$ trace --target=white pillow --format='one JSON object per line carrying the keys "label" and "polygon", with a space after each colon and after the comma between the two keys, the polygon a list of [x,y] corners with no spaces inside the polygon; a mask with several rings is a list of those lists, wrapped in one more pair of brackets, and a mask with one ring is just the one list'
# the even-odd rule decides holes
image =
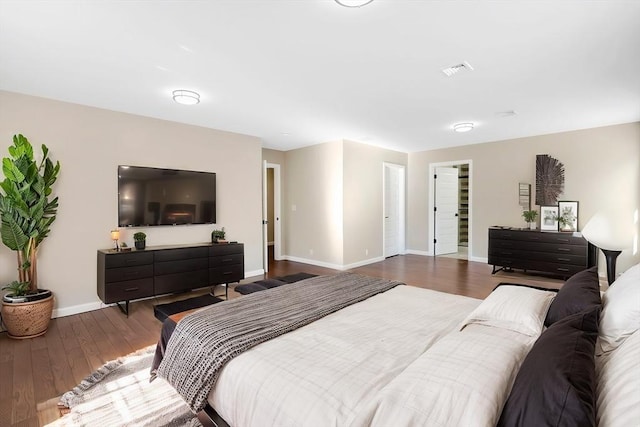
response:
{"label": "white pillow", "polygon": [[603,309],[600,317],[599,332],[599,352],[607,352],[612,350],[619,346],[628,337],[636,331],[640,329],[640,264],[636,264],[621,275],[610,287],[605,293],[603,299]]}
{"label": "white pillow", "polygon": [[556,293],[549,291],[545,291],[524,286],[501,285],[492,292],[462,323],[460,330],[470,324],[479,324],[497,327],[514,331],[530,336],[540,336],[548,309]]}
{"label": "white pillow", "polygon": [[602,427],[626,427],[639,424],[640,415],[640,371],[637,367],[640,360],[640,330],[630,335],[616,350],[602,355],[596,358],[597,392],[597,426]]}

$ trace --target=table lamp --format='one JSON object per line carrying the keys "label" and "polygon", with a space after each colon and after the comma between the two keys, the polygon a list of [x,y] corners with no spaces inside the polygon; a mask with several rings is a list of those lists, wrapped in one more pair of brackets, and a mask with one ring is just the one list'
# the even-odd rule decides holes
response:
{"label": "table lamp", "polygon": [[616,260],[621,252],[631,246],[632,232],[630,225],[627,221],[613,220],[611,215],[608,215],[602,212],[598,212],[591,218],[582,230],[582,234],[585,239],[595,246],[601,249],[605,257],[607,270],[607,278],[610,286],[615,280]]}
{"label": "table lamp", "polygon": [[118,231],[117,229],[111,231],[111,238],[115,243],[115,250],[118,251],[120,250],[118,242],[120,235],[119,229]]}

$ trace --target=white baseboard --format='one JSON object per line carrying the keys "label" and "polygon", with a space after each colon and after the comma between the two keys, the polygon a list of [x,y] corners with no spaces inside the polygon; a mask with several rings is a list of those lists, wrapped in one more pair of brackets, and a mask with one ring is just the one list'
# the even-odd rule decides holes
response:
{"label": "white baseboard", "polygon": [[407,249],[405,252],[407,254],[417,255],[426,256],[433,256],[431,252],[430,251],[426,251],[416,250]]}
{"label": "white baseboard", "polygon": [[249,271],[245,271],[244,278],[254,277],[256,276],[260,276],[264,275],[265,272],[264,269],[257,269],[259,270]]}
{"label": "white baseboard", "polygon": [[107,306],[109,306],[100,302],[92,302],[88,303],[54,309],[52,313],[52,318],[63,317],[86,312],[93,311]]}
{"label": "white baseboard", "polygon": [[488,258],[484,257],[476,257],[470,256],[469,259],[469,261],[484,263],[488,263]]}
{"label": "white baseboard", "polygon": [[283,259],[294,262],[297,262],[341,271],[348,270],[371,264],[378,262],[384,261],[385,257],[380,257],[372,258],[364,260],[349,264],[343,265],[328,263],[316,260],[307,259],[293,256],[284,256]]}
{"label": "white baseboard", "polygon": [[360,261],[351,264],[345,265],[341,268],[344,270],[348,270],[367,265],[383,261],[385,260],[385,257],[381,256],[383,257],[378,257]]}
{"label": "white baseboard", "polygon": [[344,266],[336,264],[328,263],[316,260],[308,259],[292,256],[283,256],[282,258],[289,261],[307,264],[328,268],[338,270],[345,270]]}

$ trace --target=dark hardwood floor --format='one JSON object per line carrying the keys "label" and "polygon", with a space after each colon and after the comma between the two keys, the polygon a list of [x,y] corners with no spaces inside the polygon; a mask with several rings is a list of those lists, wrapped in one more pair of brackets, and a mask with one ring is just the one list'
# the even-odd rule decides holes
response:
{"label": "dark hardwood floor", "polygon": [[[193,293],[150,299],[131,303],[129,318],[125,317],[115,306],[71,316],[53,319],[45,336],[27,340],[12,340],[4,333],[0,334],[0,426],[35,426],[47,424],[60,416],[56,406],[59,396],[72,388],[93,371],[109,361],[156,343],[162,325],[153,317],[153,305],[204,293],[208,290],[201,290]],[[491,267],[486,264],[448,258],[411,255],[390,257],[384,261],[354,269],[358,273],[373,276],[400,280],[410,285],[479,298],[485,298],[499,282],[518,282],[558,288],[563,282],[558,280],[514,273],[500,272],[491,276]],[[271,260],[267,278],[300,272],[318,274],[334,274],[335,270],[293,262]],[[229,293],[230,298],[240,297],[231,286]],[[243,283],[253,282],[261,277],[244,279]],[[224,293],[223,287],[217,287],[217,294]]]}

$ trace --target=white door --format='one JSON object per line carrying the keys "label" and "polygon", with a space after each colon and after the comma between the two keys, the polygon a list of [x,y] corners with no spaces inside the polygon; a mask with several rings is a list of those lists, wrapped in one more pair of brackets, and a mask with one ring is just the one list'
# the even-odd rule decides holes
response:
{"label": "white door", "polygon": [[437,167],[435,181],[435,255],[454,253],[458,252],[458,209],[459,205],[458,184],[458,169],[447,167]]}
{"label": "white door", "polygon": [[267,189],[267,162],[265,159],[263,162],[263,216],[262,214],[263,222],[262,220],[263,228],[263,263],[264,273],[268,272],[269,263],[268,256],[268,219],[267,196],[268,198]]}
{"label": "white door", "polygon": [[403,223],[404,219],[403,198],[403,188],[404,168],[394,165],[384,164],[384,256],[387,257],[397,255],[402,252],[402,248],[404,244],[404,230]]}

